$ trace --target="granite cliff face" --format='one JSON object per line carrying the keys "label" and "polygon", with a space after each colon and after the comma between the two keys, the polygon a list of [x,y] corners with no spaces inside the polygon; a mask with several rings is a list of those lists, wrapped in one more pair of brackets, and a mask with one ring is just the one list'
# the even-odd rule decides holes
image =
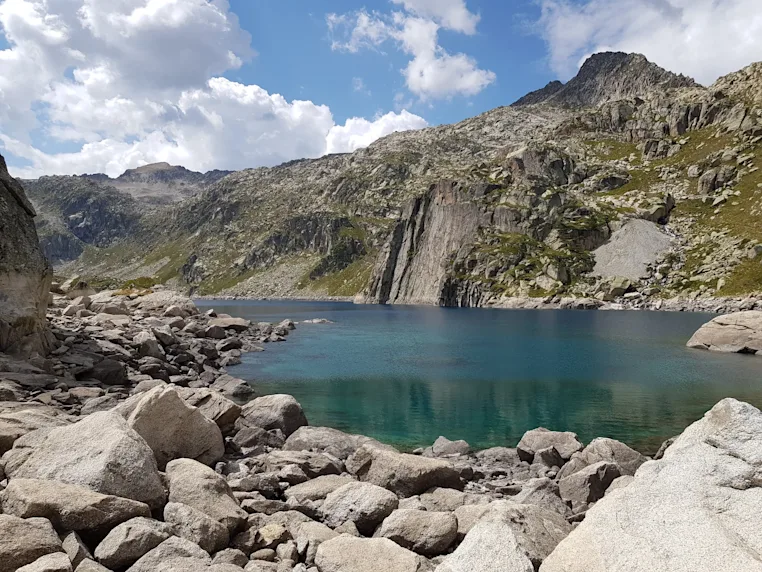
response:
{"label": "granite cliff face", "polygon": [[34,224],[35,210],[28,200],[20,183],[8,174],[4,158],[0,155],[0,352],[27,353],[34,351],[44,354],[47,343],[45,316],[52,277],[52,270],[41,252]]}

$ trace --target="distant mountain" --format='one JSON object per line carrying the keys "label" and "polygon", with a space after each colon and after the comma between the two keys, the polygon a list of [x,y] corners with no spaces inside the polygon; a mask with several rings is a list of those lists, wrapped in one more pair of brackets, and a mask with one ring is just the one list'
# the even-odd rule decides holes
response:
{"label": "distant mountain", "polygon": [[639,54],[615,53],[596,53],[586,60],[575,77],[566,84],[552,82],[541,90],[530,93],[513,104],[516,107],[543,103],[569,107],[593,107],[606,102],[645,96],[670,89],[699,87],[693,79],[666,71]]}

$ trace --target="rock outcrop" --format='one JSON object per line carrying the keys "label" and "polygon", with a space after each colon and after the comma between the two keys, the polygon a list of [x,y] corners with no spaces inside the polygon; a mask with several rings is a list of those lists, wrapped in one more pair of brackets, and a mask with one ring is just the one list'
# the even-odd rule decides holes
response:
{"label": "rock outcrop", "polygon": [[9,175],[4,158],[0,155],[0,352],[14,352],[46,354],[50,344],[45,333],[46,327],[45,316],[48,300],[48,294],[52,280],[52,269],[42,253],[34,223],[36,211],[28,200],[20,183]]}
{"label": "rock outcrop", "polygon": [[701,327],[691,338],[687,343],[687,347],[727,353],[762,354],[762,311],[746,311],[717,317]]}

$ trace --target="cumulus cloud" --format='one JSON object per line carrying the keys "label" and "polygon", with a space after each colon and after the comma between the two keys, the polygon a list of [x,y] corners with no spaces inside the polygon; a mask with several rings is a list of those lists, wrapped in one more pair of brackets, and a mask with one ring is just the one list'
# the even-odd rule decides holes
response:
{"label": "cumulus cloud", "polygon": [[395,4],[403,6],[404,11],[387,14],[362,10],[344,15],[329,14],[327,18],[328,27],[333,37],[332,49],[354,53],[366,49],[380,50],[381,46],[390,41],[412,58],[401,72],[405,78],[407,88],[421,100],[447,99],[457,95],[470,96],[477,94],[495,81],[496,75],[492,71],[480,69],[475,59],[463,53],[450,54],[439,43],[439,30],[444,29],[471,35],[475,33],[479,16],[470,12],[463,0],[392,0]]}
{"label": "cumulus cloud", "polygon": [[425,128],[428,124],[424,119],[403,109],[399,114],[391,112],[372,121],[362,118],[351,118],[346,121],[345,125],[332,127],[327,138],[328,146],[328,153],[336,153],[351,152],[360,148],[366,147],[376,140],[380,138],[395,132]]}
{"label": "cumulus cloud", "polygon": [[[87,172],[105,172],[113,177],[128,169],[160,160],[198,170],[235,169],[274,164],[300,157],[318,157],[329,151],[331,131],[338,128],[355,133],[348,125],[336,127],[330,108],[307,101],[289,101],[260,87],[231,81],[220,76],[254,57],[249,35],[240,27],[226,0],[0,0],[0,26],[10,47],[0,51],[0,148],[28,166],[12,169],[17,176],[34,177],[44,174],[77,174]],[[374,121],[362,132],[383,135],[404,124],[422,125],[395,115],[376,126]],[[40,139],[53,148],[64,146],[77,151],[46,154],[39,146]]]}
{"label": "cumulus cloud", "polygon": [[739,69],[754,61],[762,60],[762,14],[758,0],[586,0],[580,3],[567,0],[541,0],[542,16],[538,23],[540,32],[548,44],[551,67],[564,79],[575,74],[579,63],[586,55],[605,50],[617,50],[642,53],[651,60],[670,70],[692,76],[701,83],[710,84],[722,75]]}

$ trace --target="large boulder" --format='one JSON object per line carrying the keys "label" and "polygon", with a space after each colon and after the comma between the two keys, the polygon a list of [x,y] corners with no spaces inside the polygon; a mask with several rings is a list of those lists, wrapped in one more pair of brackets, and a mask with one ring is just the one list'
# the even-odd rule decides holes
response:
{"label": "large boulder", "polygon": [[171,537],[149,551],[129,568],[127,572],[186,572],[207,571],[211,563],[211,558],[207,552],[193,542],[177,537]]}
{"label": "large boulder", "polygon": [[45,317],[49,292],[52,281],[52,268],[41,251],[34,221],[36,212],[28,200],[20,183],[9,175],[4,158],[0,154],[0,294],[0,352],[39,353],[44,355],[51,345],[46,332],[47,325]]}
{"label": "large boulder", "polygon": [[314,564],[315,557],[320,544],[331,539],[335,538],[339,535],[323,523],[311,521],[309,522],[301,523],[294,527],[294,540],[296,541],[297,549],[307,565]]}
{"label": "large boulder", "polygon": [[68,556],[64,553],[53,553],[41,557],[34,562],[23,567],[19,568],[17,572],[73,572],[72,564]]}
{"label": "large boulder", "polygon": [[435,487],[462,489],[462,484],[458,474],[450,463],[444,460],[419,457],[414,455],[398,453],[366,444],[361,447],[347,461],[347,469],[362,481],[368,482],[390,490],[403,497],[413,496]]}
{"label": "large boulder", "polygon": [[307,420],[300,404],[291,395],[269,395],[257,398],[244,406],[242,413],[242,421],[246,424],[268,430],[280,429],[288,437],[299,428],[308,424]]}
{"label": "large boulder", "polygon": [[535,454],[540,451],[551,447],[555,447],[562,459],[566,461],[570,459],[573,454],[583,449],[583,445],[578,439],[576,434],[571,432],[563,432],[551,431],[544,428],[538,428],[526,432],[523,436],[517,447],[517,451],[521,460],[529,463],[533,462]]}
{"label": "large boulder", "polygon": [[340,475],[324,475],[290,487],[285,491],[284,495],[287,500],[294,498],[297,502],[309,501],[316,501],[325,499],[332,492],[345,485],[355,481],[351,477]]}
{"label": "large boulder", "polygon": [[419,572],[423,569],[420,557],[414,553],[385,538],[364,539],[346,535],[342,535],[333,539],[321,543],[317,551],[315,562],[320,572],[376,572],[381,569],[385,572]]}
{"label": "large boulder", "polygon": [[227,527],[204,513],[187,505],[171,502],[164,507],[164,520],[173,526],[177,535],[193,542],[208,552],[213,553],[227,547],[229,540],[229,533]]}
{"label": "large boulder", "polygon": [[719,352],[734,353],[762,354],[762,311],[744,311],[731,314],[719,316],[702,326],[688,341],[687,346],[691,348],[702,349]]}
{"label": "large boulder", "polygon": [[143,556],[169,538],[175,533],[171,525],[147,518],[137,517],[121,524],[114,528],[97,546],[94,553],[95,558],[103,565],[112,570],[125,568],[135,562]]}
{"label": "large boulder", "polygon": [[636,572],[654,570],[675,572],[762,571],[762,540],[757,532],[762,523],[762,492],[758,476],[762,470],[762,412],[750,405],[731,399],[724,399],[700,420],[685,430],[659,461],[650,461],[641,466],[628,486],[612,490],[587,513],[583,522],[563,541],[543,564],[541,572]]}
{"label": "large boulder", "polygon": [[144,502],[152,508],[164,506],[166,496],[153,453],[141,436],[130,428],[121,416],[112,412],[95,413],[72,425],[49,429],[41,429],[25,435],[16,441],[14,448],[4,456],[6,475],[12,479],[20,478],[52,480],[85,487],[100,493]]}
{"label": "large boulder", "polygon": [[190,406],[195,407],[206,417],[216,423],[224,435],[228,435],[233,432],[236,420],[241,416],[242,408],[216,391],[204,388],[195,389],[185,388],[178,388],[178,391],[181,396]]}
{"label": "large boulder", "polygon": [[383,488],[372,484],[359,482],[351,482],[328,494],[321,508],[324,522],[330,527],[335,528],[347,522],[353,522],[360,533],[367,535],[372,533],[378,525],[398,507],[399,501],[395,494]]}
{"label": "large boulder", "polygon": [[210,466],[224,455],[224,441],[220,429],[215,422],[204,416],[200,410],[187,404],[174,388],[166,386],[159,386],[147,392],[135,395],[114,410],[125,418],[127,422],[148,444],[154,452],[159,469],[163,469],[169,461],[181,458],[193,459]]}
{"label": "large boulder", "polygon": [[13,572],[45,555],[62,551],[62,544],[51,523],[45,519],[41,518],[24,519],[6,514],[0,514],[0,562],[4,571]]}
{"label": "large boulder", "polygon": [[242,318],[228,317],[221,317],[214,318],[209,321],[209,326],[216,326],[226,330],[232,330],[238,332],[245,332],[251,325],[250,321]]}
{"label": "large boulder", "polygon": [[245,522],[247,515],[240,507],[231,490],[224,478],[208,467],[191,459],[179,459],[168,463],[166,473],[169,484],[169,501],[184,504],[194,508],[223,524],[230,533],[234,532]]}
{"label": "large boulder", "polygon": [[406,509],[400,509],[393,512],[385,519],[377,531],[376,536],[388,538],[403,547],[425,556],[436,556],[445,552],[455,541],[458,531],[458,521],[452,513],[446,512],[434,512]]}
{"label": "large boulder", "polygon": [[586,467],[602,461],[617,463],[622,475],[634,475],[637,469],[649,459],[621,442],[607,438],[596,438],[580,452],[574,454],[568,462],[563,466],[558,474],[558,480],[562,479]]}
{"label": "large boulder", "polygon": [[69,424],[74,418],[61,414],[57,410],[43,406],[39,407],[30,404],[19,410],[0,413],[0,456],[12,448],[17,439],[26,434],[38,429],[64,426]]}
{"label": "large boulder", "polygon": [[80,531],[109,529],[132,518],[140,516],[150,516],[150,509],[145,503],[95,492],[83,487],[58,482],[32,479],[12,479],[5,490],[0,495],[0,504],[4,513],[24,518],[42,517],[51,521],[56,528],[69,531]]}
{"label": "large boulder", "polygon": [[572,505],[575,510],[585,509],[587,505],[596,502],[603,497],[611,483],[622,475],[618,464],[602,461],[586,467],[560,480],[559,487],[561,498]]}
{"label": "large boulder", "polygon": [[468,533],[460,546],[437,567],[437,572],[470,572],[478,570],[502,570],[514,572],[534,572],[540,564],[572,530],[571,526],[560,514],[532,505],[522,505],[507,501],[499,501],[491,504],[490,508]]}
{"label": "large boulder", "polygon": [[361,446],[367,443],[381,448],[394,449],[379,442],[369,437],[345,433],[336,429],[324,427],[301,426],[288,437],[283,447],[285,450],[298,451],[310,451],[330,454],[340,459],[345,460],[350,456]]}

